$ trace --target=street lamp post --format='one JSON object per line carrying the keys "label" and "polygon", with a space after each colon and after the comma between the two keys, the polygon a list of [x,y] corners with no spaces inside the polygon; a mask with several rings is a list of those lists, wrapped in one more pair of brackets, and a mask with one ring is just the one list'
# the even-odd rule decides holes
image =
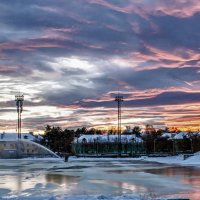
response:
{"label": "street lamp post", "polygon": [[115,97],[115,100],[118,104],[118,153],[120,157],[121,155],[121,105],[123,101],[123,96],[119,96],[119,95]]}
{"label": "street lamp post", "polygon": [[17,95],[16,94],[15,99],[17,109],[18,117],[18,139],[21,139],[21,114],[23,110],[23,107],[24,95],[19,95],[21,94]]}

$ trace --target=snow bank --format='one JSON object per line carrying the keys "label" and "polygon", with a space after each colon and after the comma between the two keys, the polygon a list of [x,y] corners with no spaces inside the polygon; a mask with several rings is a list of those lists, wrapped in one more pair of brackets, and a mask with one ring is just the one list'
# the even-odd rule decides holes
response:
{"label": "snow bank", "polygon": [[157,162],[162,163],[172,164],[185,165],[195,166],[200,167],[200,152],[198,152],[196,153],[192,156],[185,159],[184,160],[184,155],[173,156],[163,157],[147,157],[145,156],[141,158],[138,158],[142,160]]}
{"label": "snow bank", "polygon": [[107,161],[114,160],[123,160],[121,159],[128,160],[143,160],[151,162],[157,162],[161,163],[172,164],[185,165],[196,166],[200,167],[200,151],[199,151],[192,156],[185,159],[184,160],[184,155],[173,156],[161,157],[150,157],[144,156],[137,158],[130,158],[132,157],[126,158],[82,158],[70,157],[69,160],[86,160],[90,161],[99,160],[109,160]]}

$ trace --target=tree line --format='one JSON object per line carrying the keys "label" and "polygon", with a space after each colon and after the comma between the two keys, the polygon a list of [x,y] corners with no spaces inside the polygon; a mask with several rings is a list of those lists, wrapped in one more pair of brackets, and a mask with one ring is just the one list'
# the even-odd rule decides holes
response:
{"label": "tree line", "polygon": [[[138,126],[136,126],[131,129],[128,127],[121,133],[126,135],[134,134],[138,137],[142,138],[144,142],[144,147],[147,154],[158,152],[168,152],[172,153],[177,152],[195,152],[200,151],[200,135],[192,135],[192,133],[190,138],[184,137],[183,139],[174,141],[175,140],[169,140],[166,138],[161,137],[163,132],[170,132],[168,128],[156,130],[152,125],[146,125],[144,130],[144,134],[141,134],[141,128]],[[40,143],[55,152],[62,153],[74,153],[72,150],[72,143],[74,140],[74,138],[80,137],[81,134],[88,135],[100,135],[104,134],[106,130],[99,130],[94,128],[88,129],[84,127],[74,130],[64,129],[64,131],[61,127],[57,127],[48,125],[45,128],[44,134]],[[114,128],[106,131],[107,134],[117,134],[117,129]]]}

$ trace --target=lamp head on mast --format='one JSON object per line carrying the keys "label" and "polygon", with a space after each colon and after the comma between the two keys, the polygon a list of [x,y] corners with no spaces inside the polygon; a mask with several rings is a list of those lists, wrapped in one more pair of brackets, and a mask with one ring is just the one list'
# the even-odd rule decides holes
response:
{"label": "lamp head on mast", "polygon": [[123,101],[123,96],[119,96],[119,95],[115,97],[115,101],[119,101],[117,102],[122,101]]}

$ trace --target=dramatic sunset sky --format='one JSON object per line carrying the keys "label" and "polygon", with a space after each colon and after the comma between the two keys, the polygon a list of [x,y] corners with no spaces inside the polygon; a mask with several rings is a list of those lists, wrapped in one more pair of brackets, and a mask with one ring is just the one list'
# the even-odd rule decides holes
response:
{"label": "dramatic sunset sky", "polygon": [[123,126],[130,125],[130,126],[151,124],[158,128],[168,126],[199,128],[200,116],[200,1],[196,0],[45,0],[0,0],[0,7],[0,131],[16,131],[17,116],[14,97],[19,91],[25,95],[23,118],[23,131],[33,131],[42,130],[47,124],[69,128],[85,127],[106,128],[117,125],[117,107],[114,98],[117,93],[124,96],[122,119]]}

